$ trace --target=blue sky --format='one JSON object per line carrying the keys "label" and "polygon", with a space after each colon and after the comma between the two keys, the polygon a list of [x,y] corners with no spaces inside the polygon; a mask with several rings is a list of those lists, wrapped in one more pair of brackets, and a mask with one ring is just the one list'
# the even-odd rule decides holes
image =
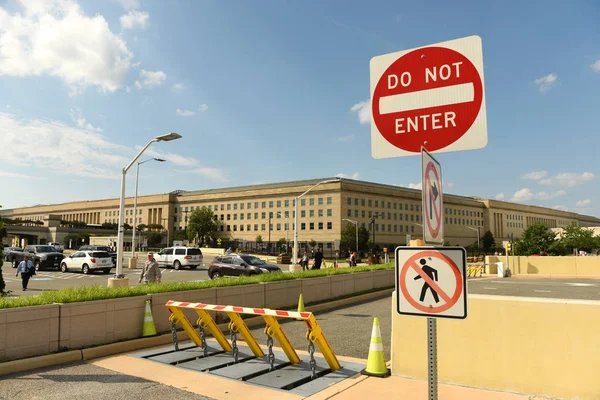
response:
{"label": "blue sky", "polygon": [[[119,171],[149,139],[166,132],[179,132],[184,139],[153,145],[147,156],[163,156],[168,162],[143,164],[140,175],[140,194],[148,194],[334,176],[339,175],[389,184],[413,186],[420,182],[420,162],[418,156],[378,160],[371,158],[369,113],[359,112],[369,100],[369,61],[373,56],[477,34],[483,41],[489,143],[485,149],[437,155],[444,168],[445,192],[516,201],[600,216],[597,154],[600,131],[600,5],[594,1],[475,2],[323,1],[203,1],[85,0],[77,1],[9,0],[0,3],[0,142],[4,145],[0,171],[3,188],[0,203],[4,208],[89,199],[119,197]],[[133,195],[135,173],[128,174],[127,194]]]}

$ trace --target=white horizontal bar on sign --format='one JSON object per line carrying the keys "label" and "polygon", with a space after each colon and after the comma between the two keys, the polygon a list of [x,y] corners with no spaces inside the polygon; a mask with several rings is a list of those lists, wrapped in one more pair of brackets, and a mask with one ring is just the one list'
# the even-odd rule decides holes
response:
{"label": "white horizontal bar on sign", "polygon": [[469,102],[474,100],[474,87],[472,83],[464,83],[455,85],[412,92],[381,97],[379,103],[379,110],[380,114],[386,114],[402,112],[411,110],[427,108]]}

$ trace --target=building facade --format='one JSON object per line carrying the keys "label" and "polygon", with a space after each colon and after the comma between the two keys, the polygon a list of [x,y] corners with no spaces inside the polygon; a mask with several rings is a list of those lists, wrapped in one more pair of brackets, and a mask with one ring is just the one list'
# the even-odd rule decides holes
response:
{"label": "building facade", "polygon": [[[148,224],[161,224],[172,238],[175,230],[185,230],[190,213],[198,207],[207,207],[212,211],[217,224],[217,236],[227,241],[255,241],[259,234],[265,242],[275,242],[282,238],[293,241],[294,206],[297,197],[315,185],[329,178],[196,191],[183,191],[138,197],[136,216],[133,211],[133,198],[126,198],[124,221],[130,225]],[[333,182],[317,185],[298,201],[298,241],[305,242],[313,240],[327,247],[340,238],[348,219],[375,233],[375,243],[390,246],[406,243],[407,234],[414,239],[422,237],[422,216],[421,191],[402,187],[341,178]],[[600,226],[600,218],[546,208],[478,198],[453,195],[444,193],[445,240],[453,245],[470,245],[477,240],[477,230],[481,236],[490,229],[498,244],[512,235],[518,238],[527,226],[542,221],[550,228],[558,228],[574,223],[580,226]],[[93,226],[105,223],[117,223],[119,218],[119,198],[0,210],[0,215],[8,218],[43,222],[37,229],[52,228],[52,221],[81,221]],[[31,239],[36,242],[59,241],[69,230],[52,229]],[[369,223],[375,215],[374,228]]]}

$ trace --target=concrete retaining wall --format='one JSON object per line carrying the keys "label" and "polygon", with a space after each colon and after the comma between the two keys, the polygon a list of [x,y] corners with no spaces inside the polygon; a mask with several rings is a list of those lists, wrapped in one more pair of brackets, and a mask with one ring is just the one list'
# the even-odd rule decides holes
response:
{"label": "concrete retaining wall", "polygon": [[[564,256],[560,257],[552,256],[516,256],[514,257],[508,256],[508,268],[510,268],[512,274],[555,275],[588,276],[600,277],[600,257],[590,256],[583,257],[579,256]],[[507,258],[500,256],[486,256],[486,262],[489,266],[489,272],[494,275],[497,271],[496,262],[503,262],[507,267]]]}
{"label": "concrete retaining wall", "polygon": [[[0,360],[15,359],[45,354],[61,350],[81,348],[141,337],[145,304],[145,300],[151,300],[153,317],[158,333],[170,331],[169,314],[164,304],[170,300],[216,304],[278,309],[295,309],[301,292],[305,303],[319,302],[376,289],[394,287],[394,270],[382,270],[323,277],[271,282],[255,284],[158,294],[125,298],[76,303],[8,309],[0,310]],[[189,320],[195,324],[198,315],[192,310],[183,310]]]}
{"label": "concrete retaining wall", "polygon": [[[464,320],[437,319],[438,380],[442,382],[498,390],[563,398],[600,399],[600,381],[597,376],[600,369],[600,346],[597,341],[600,328],[600,301],[592,301],[510,297],[502,296],[469,295],[469,316]],[[427,318],[396,315],[395,292],[392,298],[392,374],[427,380]]]}

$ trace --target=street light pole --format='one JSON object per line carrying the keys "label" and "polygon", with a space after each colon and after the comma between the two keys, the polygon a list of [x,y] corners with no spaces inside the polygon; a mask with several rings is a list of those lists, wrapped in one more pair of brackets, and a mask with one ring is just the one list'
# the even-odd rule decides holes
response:
{"label": "street light pole", "polygon": [[359,252],[358,245],[358,221],[350,220],[352,219],[343,218],[343,220],[347,221],[354,224],[355,225],[356,241],[356,249],[357,253]]}
{"label": "street light pole", "polygon": [[301,197],[305,195],[313,189],[322,184],[335,182],[339,182],[341,180],[339,179],[332,179],[326,180],[319,182],[311,187],[303,193],[296,197],[294,207],[294,237],[293,260],[293,264],[295,265],[297,264],[298,242],[298,203]]}
{"label": "street light pole", "polygon": [[137,163],[136,172],[135,196],[134,199],[134,211],[133,209],[134,216],[132,238],[132,246],[131,257],[135,259],[135,247],[136,245],[135,240],[136,236],[137,214],[137,204],[138,190],[139,168],[140,165],[153,160],[159,162],[163,162],[167,160],[156,158],[150,158],[150,159]]}
{"label": "street light pole", "polygon": [[465,226],[466,228],[477,232],[477,242],[478,250],[480,247],[480,229],[479,227],[475,228],[467,226]]}
{"label": "street light pole", "polygon": [[149,141],[128,165],[122,169],[120,201],[119,208],[119,218],[117,246],[117,258],[116,279],[121,279],[125,277],[122,272],[123,262],[123,251],[124,229],[124,214],[125,192],[126,175],[128,171],[150,145],[155,142],[176,140],[182,137],[182,136],[176,133],[171,133],[165,135],[159,136]]}

